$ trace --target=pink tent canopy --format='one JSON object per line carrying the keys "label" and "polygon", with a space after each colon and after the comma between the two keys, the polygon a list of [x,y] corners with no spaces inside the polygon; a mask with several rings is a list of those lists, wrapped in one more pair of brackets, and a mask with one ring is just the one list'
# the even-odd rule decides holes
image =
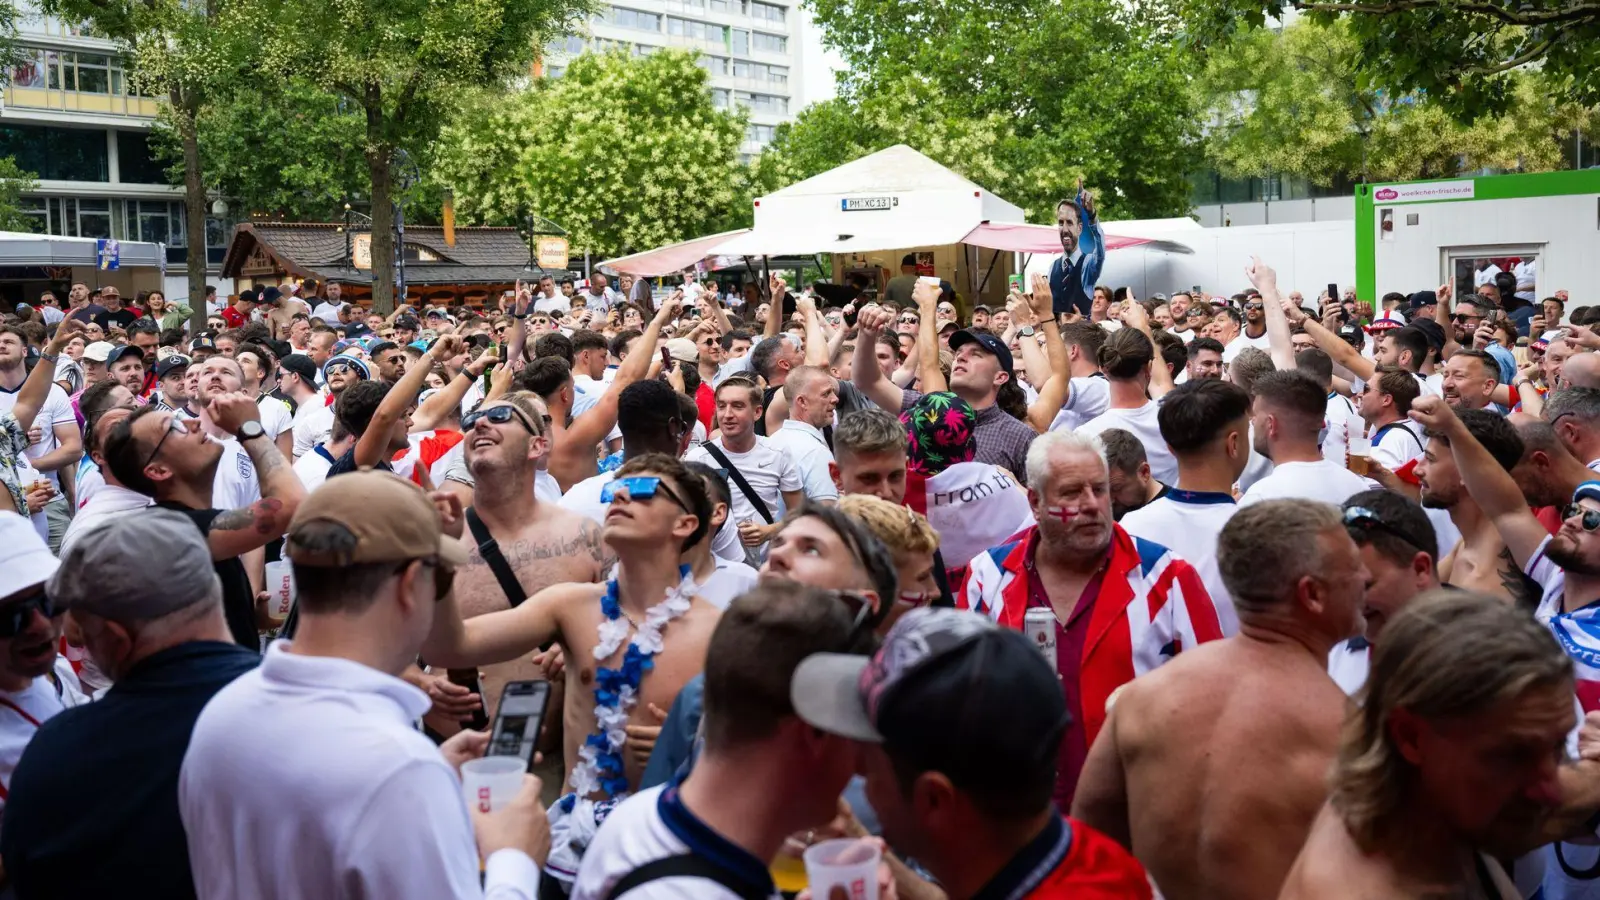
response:
{"label": "pink tent canopy", "polygon": [[678,243],[607,261],[600,265],[605,268],[642,277],[653,277],[692,268],[702,259],[714,255],[717,247],[735,237],[746,233],[751,229],[740,229]]}
{"label": "pink tent canopy", "polygon": [[[1041,254],[1054,254],[1063,252],[1058,229],[1053,226],[1023,224],[1019,223],[982,223],[962,239],[962,243],[995,250]],[[1150,239],[1106,234],[1104,248],[1108,251],[1150,243]]]}

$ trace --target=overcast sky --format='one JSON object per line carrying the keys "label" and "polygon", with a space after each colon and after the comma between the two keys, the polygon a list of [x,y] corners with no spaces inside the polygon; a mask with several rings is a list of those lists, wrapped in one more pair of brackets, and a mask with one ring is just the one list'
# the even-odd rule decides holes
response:
{"label": "overcast sky", "polygon": [[802,105],[825,101],[834,97],[834,72],[843,68],[844,64],[838,53],[824,48],[820,29],[814,25],[809,14],[797,5],[802,15],[801,35],[802,47]]}

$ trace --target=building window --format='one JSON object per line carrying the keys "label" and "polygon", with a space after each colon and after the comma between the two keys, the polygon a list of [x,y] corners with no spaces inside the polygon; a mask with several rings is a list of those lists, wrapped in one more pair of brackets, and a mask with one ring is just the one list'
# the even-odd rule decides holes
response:
{"label": "building window", "polygon": [[747,142],[763,145],[771,142],[775,135],[775,126],[752,124],[747,126],[746,137]]}
{"label": "building window", "polygon": [[684,19],[675,17],[667,17],[668,35],[684,37],[700,42],[722,45],[726,42],[726,27],[701,21]]}
{"label": "building window", "polygon": [[45,51],[33,48],[19,48],[17,60],[10,70],[10,80],[14,86],[24,88],[42,88],[46,86],[46,74]]}
{"label": "building window", "polygon": [[49,220],[48,201],[41,197],[23,197],[18,200],[19,211],[27,218],[27,230],[33,233],[44,234],[49,234]]}
{"label": "building window", "polygon": [[34,172],[39,179],[104,182],[109,181],[109,164],[106,134],[104,130],[76,129],[37,125],[0,123],[0,156],[13,156],[22,170]]}
{"label": "building window", "polygon": [[618,27],[660,33],[662,16],[658,14],[638,11],[622,7],[610,7],[607,20]]}
{"label": "building window", "polygon": [[731,29],[731,52],[736,55],[747,55],[750,51],[750,32],[745,30],[737,29]]}
{"label": "building window", "polygon": [[726,76],[729,72],[729,60],[725,57],[702,55],[700,59],[701,66],[713,75],[721,75]]}
{"label": "building window", "polygon": [[751,45],[754,50],[779,53],[787,53],[787,37],[758,32],[751,32]]}
{"label": "building window", "polygon": [[119,177],[122,182],[145,184],[168,184],[169,180],[163,166],[154,159],[148,145],[148,134],[144,132],[126,131],[117,131],[119,166]]}
{"label": "building window", "polygon": [[786,8],[775,4],[760,2],[760,0],[751,0],[749,14],[755,19],[779,23],[783,23],[786,19]]}
{"label": "building window", "polygon": [[730,13],[730,0],[709,0],[709,8],[711,12],[718,13]]}
{"label": "building window", "polygon": [[726,109],[729,103],[729,90],[718,88],[712,88],[712,98],[714,107],[718,109]]}

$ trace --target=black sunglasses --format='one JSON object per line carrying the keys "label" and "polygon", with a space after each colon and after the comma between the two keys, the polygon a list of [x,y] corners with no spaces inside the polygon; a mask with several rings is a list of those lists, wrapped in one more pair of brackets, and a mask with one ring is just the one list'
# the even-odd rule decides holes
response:
{"label": "black sunglasses", "polygon": [[1413,548],[1420,549],[1415,539],[1382,520],[1374,511],[1364,507],[1354,506],[1343,511],[1342,522],[1345,527],[1359,529],[1365,531],[1380,531],[1397,538]]}
{"label": "black sunglasses", "polygon": [[32,620],[33,612],[36,610],[47,619],[54,618],[56,611],[53,600],[42,588],[34,595],[0,609],[0,639],[12,639],[25,630]]}
{"label": "black sunglasses", "polygon": [[853,612],[853,620],[849,633],[848,643],[853,644],[862,636],[872,630],[873,606],[871,599],[859,592],[836,590],[828,592]]}
{"label": "black sunglasses", "polygon": [[1600,529],[1600,510],[1585,509],[1577,504],[1569,504],[1563,510],[1563,519],[1569,519],[1582,514],[1581,525],[1585,532],[1594,532]]}
{"label": "black sunglasses", "polygon": [[435,602],[442,601],[451,592],[455,573],[453,569],[443,565],[437,556],[408,560],[398,565],[394,571],[397,576],[413,563],[420,563],[433,568],[433,576],[436,593]]}
{"label": "black sunglasses", "polygon": [[[476,410],[461,419],[462,432],[470,431],[479,420],[486,420],[493,424],[504,424],[515,418],[532,435],[541,437],[541,433],[528,419],[522,411],[511,405]],[[545,421],[550,421],[548,416]]]}

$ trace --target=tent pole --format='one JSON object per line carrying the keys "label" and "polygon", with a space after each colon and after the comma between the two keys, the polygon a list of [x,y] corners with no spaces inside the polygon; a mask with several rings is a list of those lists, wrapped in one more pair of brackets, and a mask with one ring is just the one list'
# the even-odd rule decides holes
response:
{"label": "tent pole", "polygon": [[771,278],[770,261],[768,256],[763,255],[763,280],[761,285],[762,293],[766,297],[769,304],[774,302],[770,289]]}
{"label": "tent pole", "polygon": [[997,262],[1000,250],[996,250],[992,256],[989,264],[984,271],[982,281],[978,287],[977,293],[981,295],[982,291],[986,288],[987,282]]}

